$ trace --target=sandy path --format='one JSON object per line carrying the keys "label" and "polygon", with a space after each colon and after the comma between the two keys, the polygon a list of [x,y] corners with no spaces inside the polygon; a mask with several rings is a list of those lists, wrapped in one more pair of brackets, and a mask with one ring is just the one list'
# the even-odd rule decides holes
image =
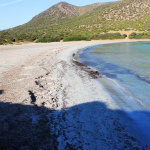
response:
{"label": "sandy path", "polygon": [[108,41],[96,41],[86,42],[82,41],[82,42],[56,43],[42,44],[30,44],[19,46],[4,46],[0,47],[0,57],[4,57],[1,62],[0,88],[1,92],[0,97],[0,114],[1,118],[0,133],[0,146],[8,148],[31,149],[45,149],[49,148],[54,149],[110,149],[142,149],[143,147],[135,137],[136,135],[129,130],[125,125],[125,121],[120,116],[120,114],[126,117],[126,115],[113,100],[101,84],[90,76],[83,68],[76,65],[72,62],[72,54],[78,49],[80,49],[97,44],[108,43]]}

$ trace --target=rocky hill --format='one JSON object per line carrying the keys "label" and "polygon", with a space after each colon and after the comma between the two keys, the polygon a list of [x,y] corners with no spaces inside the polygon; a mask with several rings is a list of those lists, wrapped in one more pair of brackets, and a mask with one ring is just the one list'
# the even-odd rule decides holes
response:
{"label": "rocky hill", "polygon": [[51,7],[45,11],[41,13],[36,16],[29,22],[25,25],[28,26],[28,25],[32,26],[36,25],[37,26],[41,26],[43,27],[45,25],[51,26],[60,24],[70,20],[76,17],[82,16],[83,15],[87,13],[93,12],[93,11],[101,9],[109,4],[107,3],[97,3],[81,7],[76,6],[69,4],[65,2],[61,2]]}
{"label": "rocky hill", "polygon": [[29,24],[34,25],[38,25],[43,26],[43,24],[55,25],[72,18],[76,17],[80,15],[79,7],[63,2],[61,2],[55,5],[43,12],[33,18],[29,23]]}

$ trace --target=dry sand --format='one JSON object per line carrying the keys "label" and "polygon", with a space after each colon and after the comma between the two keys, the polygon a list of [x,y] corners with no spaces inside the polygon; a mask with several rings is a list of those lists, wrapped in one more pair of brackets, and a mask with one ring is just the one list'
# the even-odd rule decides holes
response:
{"label": "dry sand", "polygon": [[26,149],[98,149],[106,150],[115,149],[141,149],[145,147],[136,138],[137,135],[126,127],[124,119],[120,117],[120,113],[125,116],[125,114],[110,96],[103,86],[86,71],[83,66],[77,66],[72,60],[73,53],[80,49],[94,45],[106,43],[125,41],[126,40],[120,40],[116,41],[91,41],[87,42],[83,41],[79,42],[65,42],[38,44],[28,44],[8,46],[0,46],[0,117],[0,147],[9,149],[13,148]]}

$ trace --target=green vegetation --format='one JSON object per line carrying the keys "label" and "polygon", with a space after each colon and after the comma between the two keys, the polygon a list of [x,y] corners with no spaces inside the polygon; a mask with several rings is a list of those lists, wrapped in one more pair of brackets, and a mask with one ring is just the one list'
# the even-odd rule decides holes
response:
{"label": "green vegetation", "polygon": [[[97,34],[93,36],[90,37],[90,36],[85,37],[87,36],[75,35],[77,36],[73,35],[75,36],[71,35],[67,35],[69,36],[63,38],[63,40],[62,38],[63,42],[72,41],[83,41],[81,40],[87,41],[94,40],[98,40],[103,39],[101,40],[111,39],[109,40],[118,39],[123,39],[127,36],[125,35],[126,34],[122,35],[119,33],[107,33],[103,34]],[[58,37],[53,38],[49,38],[43,37],[36,41],[36,43],[41,42],[59,42],[60,40],[60,38]]]}
{"label": "green vegetation", "polygon": [[58,37],[52,38],[48,38],[42,37],[44,38],[41,38],[35,41],[36,43],[43,42],[45,43],[50,42],[59,42],[60,40],[60,38]]}
{"label": "green vegetation", "polygon": [[130,34],[129,37],[131,39],[150,39],[150,32],[136,33],[134,32]]}
{"label": "green vegetation", "polygon": [[95,35],[91,38],[97,40],[101,39],[103,40],[110,39],[110,40],[117,39],[123,39],[127,36],[125,35],[126,34],[122,35],[119,33],[105,33],[107,34],[103,34]]}
{"label": "green vegetation", "polygon": [[132,29],[125,29],[125,31],[130,31]]}
{"label": "green vegetation", "polygon": [[79,41],[83,40],[90,41],[90,38],[86,37],[78,36],[74,37],[68,37],[63,39],[63,42],[72,41]]}

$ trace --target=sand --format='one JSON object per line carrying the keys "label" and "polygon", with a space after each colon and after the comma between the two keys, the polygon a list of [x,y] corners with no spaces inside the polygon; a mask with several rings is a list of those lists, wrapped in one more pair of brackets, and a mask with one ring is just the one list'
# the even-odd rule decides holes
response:
{"label": "sand", "polygon": [[140,138],[137,138],[138,135],[126,124],[126,115],[112,98],[103,85],[86,71],[84,67],[76,65],[73,61],[73,53],[80,49],[98,44],[120,42],[125,42],[125,40],[118,40],[114,41],[94,41],[68,42],[41,43],[35,44],[35,43],[19,45],[0,46],[0,117],[1,126],[0,124],[0,147],[11,149],[9,148],[16,147],[20,149],[45,149],[49,148],[54,149],[105,149],[137,149],[148,148],[142,143]]}

